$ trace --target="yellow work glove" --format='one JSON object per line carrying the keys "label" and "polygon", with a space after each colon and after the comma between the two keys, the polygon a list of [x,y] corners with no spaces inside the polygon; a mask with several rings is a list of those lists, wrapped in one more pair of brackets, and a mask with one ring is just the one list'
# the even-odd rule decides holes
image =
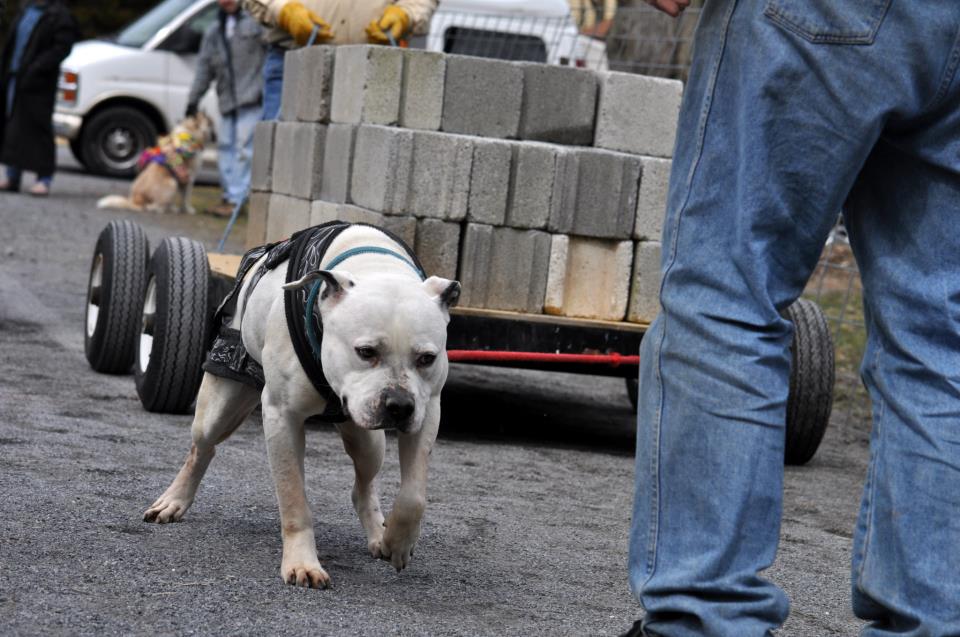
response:
{"label": "yellow work glove", "polygon": [[387,32],[389,31],[393,37],[394,41],[399,41],[408,31],[411,19],[408,13],[403,9],[395,5],[388,5],[384,10],[379,20],[372,21],[366,28],[369,43],[380,44],[385,44],[389,42]]}
{"label": "yellow work glove", "polygon": [[329,24],[313,12],[308,9],[300,2],[292,1],[283,6],[280,10],[278,16],[278,25],[292,36],[299,46],[307,45],[315,26],[318,30],[315,39],[317,43],[332,40],[334,35]]}

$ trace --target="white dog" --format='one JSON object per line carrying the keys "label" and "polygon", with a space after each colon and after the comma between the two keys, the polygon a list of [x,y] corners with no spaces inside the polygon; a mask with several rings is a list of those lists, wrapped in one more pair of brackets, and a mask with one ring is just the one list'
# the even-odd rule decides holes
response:
{"label": "white dog", "polygon": [[[248,257],[249,267],[242,266],[233,298],[237,311],[223,326],[205,367],[192,428],[193,445],[181,470],[167,490],[146,511],[143,519],[160,523],[179,521],[191,504],[217,444],[228,437],[261,402],[264,431],[280,509],[283,550],[281,577],[289,584],[326,588],[331,581],[318,559],[311,516],[304,489],[304,419],[330,411],[331,405],[340,401],[345,419],[337,426],[356,470],[352,499],[373,556],[389,560],[397,570],[405,568],[412,557],[426,503],[427,466],[440,421],[440,393],[447,376],[446,333],[450,310],[459,297],[460,283],[437,277],[423,278],[418,261],[401,241],[371,226],[333,223],[307,230],[266,253],[266,247]],[[384,521],[374,480],[384,460],[385,428],[397,428],[402,482],[392,510]],[[319,348],[323,380],[308,375],[294,341]],[[244,379],[227,379],[233,373],[255,372],[262,365],[262,393]],[[299,298],[306,311],[301,322],[290,320],[290,307]],[[322,323],[322,338],[309,335],[311,319],[317,309]],[[288,269],[290,261],[301,261],[301,269]],[[307,338],[291,337],[306,328]]]}

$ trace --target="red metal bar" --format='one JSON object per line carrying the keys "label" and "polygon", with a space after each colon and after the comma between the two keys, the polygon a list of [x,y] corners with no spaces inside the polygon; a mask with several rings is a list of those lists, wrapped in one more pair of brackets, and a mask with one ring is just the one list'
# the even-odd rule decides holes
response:
{"label": "red metal bar", "polygon": [[608,365],[615,367],[622,365],[639,365],[639,356],[627,356],[616,353],[606,354],[572,354],[506,351],[466,350],[450,350],[446,353],[450,362],[513,362],[566,363]]}

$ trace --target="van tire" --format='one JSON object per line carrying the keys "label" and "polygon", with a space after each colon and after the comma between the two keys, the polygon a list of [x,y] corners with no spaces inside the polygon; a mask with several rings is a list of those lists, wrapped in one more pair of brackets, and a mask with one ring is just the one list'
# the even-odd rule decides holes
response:
{"label": "van tire", "polygon": [[135,174],[138,160],[143,151],[156,143],[158,133],[156,125],[144,112],[129,106],[112,106],[100,111],[93,115],[83,127],[79,144],[79,148],[83,163],[91,172],[114,177],[131,177]]}
{"label": "van tire", "polygon": [[137,392],[145,409],[152,412],[169,413],[186,413],[196,397],[202,377],[202,365],[206,351],[209,317],[208,295],[210,271],[206,251],[201,243],[182,237],[172,237],[163,241],[156,251],[148,266],[142,325],[136,355],[134,373]]}

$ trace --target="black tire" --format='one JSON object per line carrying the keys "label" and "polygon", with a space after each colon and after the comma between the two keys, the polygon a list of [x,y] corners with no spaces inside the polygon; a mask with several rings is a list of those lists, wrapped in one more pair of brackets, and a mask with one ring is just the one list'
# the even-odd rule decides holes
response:
{"label": "black tire", "polygon": [[636,412],[638,407],[638,377],[629,377],[625,379],[626,387],[629,399],[634,411]]}
{"label": "black tire", "polygon": [[85,355],[91,367],[99,373],[127,374],[133,364],[138,338],[149,251],[149,242],[142,228],[130,220],[116,220],[109,223],[100,234],[97,241],[88,281],[84,336]]}
{"label": "black tire", "polygon": [[785,317],[794,324],[794,336],[791,346],[792,362],[787,406],[785,460],[787,465],[803,465],[813,457],[821,442],[828,425],[832,408],[835,371],[834,346],[826,319],[818,305],[811,300],[799,299],[785,311]]}
{"label": "black tire", "polygon": [[209,318],[208,300],[209,268],[206,252],[202,244],[183,237],[165,239],[150,261],[142,315],[142,320],[134,370],[137,392],[144,407],[148,411],[166,413],[186,413],[196,397],[201,380]]}
{"label": "black tire", "polygon": [[142,152],[147,148],[155,144],[158,132],[156,126],[147,115],[133,107],[125,106],[116,106],[107,108],[95,114],[83,128],[79,144],[79,148],[83,163],[90,171],[108,176],[129,177],[135,174],[137,162]]}
{"label": "black tire", "polygon": [[84,167],[87,168],[82,151],[81,138],[79,135],[78,137],[69,141],[69,146],[74,159]]}

